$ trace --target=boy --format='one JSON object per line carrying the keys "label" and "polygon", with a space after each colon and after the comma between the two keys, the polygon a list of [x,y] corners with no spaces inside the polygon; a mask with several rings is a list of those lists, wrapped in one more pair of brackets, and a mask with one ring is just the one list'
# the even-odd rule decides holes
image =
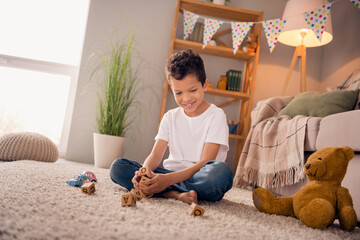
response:
{"label": "boy", "polygon": [[[144,182],[145,186],[139,186],[140,175],[138,171],[142,164],[126,159],[118,159],[113,162],[110,171],[111,180],[130,190],[133,188],[141,190],[146,193],[155,193],[155,196],[162,196],[168,198],[173,198],[189,204],[198,202],[198,200],[217,201],[221,200],[226,192],[232,187],[232,171],[225,162],[228,149],[228,128],[225,115],[223,110],[204,100],[204,93],[207,89],[209,84],[201,57],[191,49],[175,53],[167,62],[165,72],[173,93],[175,100],[179,107],[168,111],[164,116],[161,122],[158,133],[155,138],[155,143],[151,152],[142,165],[149,167],[152,171],[147,175],[150,179]],[[167,146],[169,146],[169,157],[163,162],[164,168],[158,168],[161,162]]]}

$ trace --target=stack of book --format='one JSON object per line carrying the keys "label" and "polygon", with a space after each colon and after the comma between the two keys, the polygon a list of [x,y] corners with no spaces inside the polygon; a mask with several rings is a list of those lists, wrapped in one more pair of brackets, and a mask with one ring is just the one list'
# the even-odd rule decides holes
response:
{"label": "stack of book", "polygon": [[242,72],[240,71],[232,70],[228,70],[226,73],[227,79],[227,83],[226,90],[235,91],[240,91],[241,76]]}

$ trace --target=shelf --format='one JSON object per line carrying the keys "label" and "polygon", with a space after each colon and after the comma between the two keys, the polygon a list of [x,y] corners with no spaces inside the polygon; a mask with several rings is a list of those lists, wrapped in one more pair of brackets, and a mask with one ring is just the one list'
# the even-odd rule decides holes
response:
{"label": "shelf", "polygon": [[229,134],[229,138],[243,140],[245,140],[245,136],[233,134]]}
{"label": "shelf", "polygon": [[208,88],[208,89],[206,92],[206,94],[212,95],[225,97],[229,97],[234,98],[240,100],[248,100],[250,99],[250,95],[242,92],[231,91],[227,90],[216,89],[212,88]]}
{"label": "shelf", "polygon": [[235,21],[244,22],[242,21],[250,22],[254,22],[258,21],[262,19],[262,12],[253,11],[221,5],[205,2],[196,1],[192,0],[182,0],[179,8],[185,9],[196,14],[208,16]]}
{"label": "shelf", "polygon": [[202,43],[195,42],[184,40],[179,39],[175,39],[175,43],[174,48],[177,49],[182,50],[186,50],[190,48],[197,52],[197,53],[210,55],[222,57],[231,58],[239,60],[243,60],[247,61],[255,57],[255,53],[249,54],[246,53],[239,49],[236,53],[236,54],[233,53],[233,49],[225,47],[208,45],[203,49],[203,47]]}
{"label": "shelf", "polygon": [[[254,53],[245,53],[242,49],[238,49],[235,55],[231,46],[217,46],[207,45],[204,49],[202,42],[196,42],[184,40],[180,37],[176,39],[178,23],[184,22],[180,20],[179,14],[183,13],[185,9],[198,15],[203,18],[210,18],[222,20],[226,22],[260,22],[263,18],[263,12],[260,12],[225,6],[202,1],[190,0],[177,0],[171,34],[169,53],[169,58],[174,52],[174,50],[186,50],[191,49],[200,54],[237,60],[243,65],[245,65],[245,70],[242,76],[242,85],[244,86],[240,92],[236,91],[222,90],[214,88],[208,88],[205,94],[208,95],[219,96],[220,100],[216,98],[216,102],[220,102],[222,97],[225,102],[216,105],[221,108],[237,102],[239,118],[238,134],[229,134],[229,138],[234,140],[236,144],[235,157],[233,171],[236,171],[243,145],[250,128],[250,111],[252,106],[254,91],[254,84],[256,76],[256,70],[258,62],[260,45],[260,37],[262,29],[259,24],[254,25],[252,30],[257,36],[257,46]],[[170,87],[168,82],[165,78],[163,89],[162,101],[160,111],[160,121],[165,113],[168,91]],[[231,34],[231,28],[228,32]]]}

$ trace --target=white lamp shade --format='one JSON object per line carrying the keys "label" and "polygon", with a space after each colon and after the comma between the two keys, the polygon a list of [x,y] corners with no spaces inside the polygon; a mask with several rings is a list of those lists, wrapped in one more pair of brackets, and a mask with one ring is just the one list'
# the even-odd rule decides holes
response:
{"label": "white lamp shade", "polygon": [[[315,34],[311,29],[309,25],[307,24],[303,15],[304,12],[318,8],[329,3],[327,0],[289,0],[286,5],[283,16],[283,18],[286,18],[286,22],[284,28],[279,36],[278,41],[284,44],[296,47],[302,44],[308,47],[315,47],[324,45],[332,41],[333,37],[332,34],[332,30],[331,13],[329,12],[326,22],[325,30],[323,33],[321,42],[317,38]],[[301,31],[305,31],[306,35],[302,43],[302,38],[300,34]]]}

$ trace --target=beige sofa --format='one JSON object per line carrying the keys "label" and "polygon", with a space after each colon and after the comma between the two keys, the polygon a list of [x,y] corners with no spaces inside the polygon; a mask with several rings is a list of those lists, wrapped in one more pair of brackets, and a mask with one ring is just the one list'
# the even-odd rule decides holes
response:
{"label": "beige sofa", "polygon": [[[234,186],[243,187],[249,186],[256,187],[265,187],[277,195],[290,196],[296,193],[308,181],[299,168],[298,161],[306,163],[308,157],[314,152],[325,147],[336,147],[349,146],[355,151],[355,157],[350,161],[346,175],[342,183],[344,187],[348,188],[353,199],[354,207],[357,213],[358,221],[360,222],[360,177],[360,92],[360,68],[351,74],[335,91],[327,91],[323,93],[309,92],[302,93],[294,97],[274,97],[258,102],[251,115],[251,129],[245,142],[234,179]],[[287,165],[281,167],[284,160]],[[282,176],[283,172],[287,174]]]}

